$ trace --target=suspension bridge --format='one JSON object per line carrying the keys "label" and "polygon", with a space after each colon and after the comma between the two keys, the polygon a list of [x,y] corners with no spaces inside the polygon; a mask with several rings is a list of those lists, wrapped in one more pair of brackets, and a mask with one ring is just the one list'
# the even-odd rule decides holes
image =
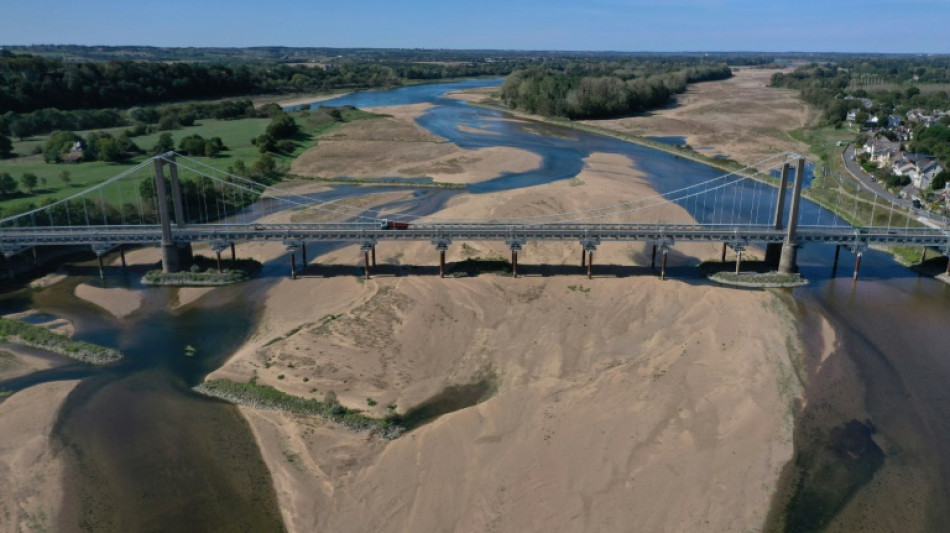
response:
{"label": "suspension bridge", "polygon": [[[531,241],[567,241],[581,244],[581,263],[591,276],[594,251],[601,243],[638,241],[651,244],[654,268],[658,249],[662,255],[661,276],[665,277],[667,252],[677,242],[701,241],[722,243],[736,252],[738,273],[744,251],[751,245],[765,245],[767,262],[786,274],[797,272],[796,249],[807,242],[836,245],[835,263],[842,246],[856,253],[855,278],[863,251],[870,245],[911,245],[936,249],[950,258],[950,219],[899,205],[820,165],[808,165],[804,158],[786,152],[747,167],[671,191],[631,201],[577,211],[491,219],[443,219],[394,213],[384,216],[337,201],[324,201],[223,171],[198,160],[172,152],[153,157],[89,189],[50,204],[0,219],[0,251],[6,258],[42,246],[88,245],[100,260],[104,254],[126,245],[161,246],[163,271],[172,273],[189,266],[192,243],[208,243],[217,256],[237,242],[278,241],[286,246],[291,258],[291,276],[296,278],[296,252],[300,250],[305,264],[307,241],[360,244],[367,277],[375,263],[375,246],[382,241],[429,241],[439,253],[440,274],[445,275],[445,252],[454,241],[503,241],[511,249],[513,270],[517,277],[518,254]],[[327,222],[273,222],[274,214],[288,211],[318,211]],[[812,209],[808,217],[802,216],[802,190],[809,177],[808,198],[827,209]]]}

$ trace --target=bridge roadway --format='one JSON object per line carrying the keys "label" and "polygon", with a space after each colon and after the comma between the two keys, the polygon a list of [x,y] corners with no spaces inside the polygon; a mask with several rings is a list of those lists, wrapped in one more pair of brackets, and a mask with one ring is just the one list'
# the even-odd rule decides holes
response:
{"label": "bridge roadway", "polygon": [[[290,246],[299,241],[335,241],[366,245],[381,241],[429,241],[437,245],[445,245],[454,241],[502,241],[515,245],[533,241],[577,241],[587,245],[595,245],[601,242],[643,241],[661,245],[671,245],[678,241],[721,242],[738,246],[784,242],[786,230],[767,225],[609,224],[553,223],[548,224],[450,223],[414,223],[404,229],[384,229],[377,223],[249,224],[211,224],[172,226],[172,238],[175,243],[210,242],[282,241]],[[0,248],[6,256],[34,246],[87,244],[100,251],[121,244],[157,245],[162,243],[162,227],[158,225],[131,226],[120,226],[1,228],[0,233]],[[928,246],[950,255],[950,228],[836,227],[798,226],[795,243],[822,243],[861,247],[873,244]]]}

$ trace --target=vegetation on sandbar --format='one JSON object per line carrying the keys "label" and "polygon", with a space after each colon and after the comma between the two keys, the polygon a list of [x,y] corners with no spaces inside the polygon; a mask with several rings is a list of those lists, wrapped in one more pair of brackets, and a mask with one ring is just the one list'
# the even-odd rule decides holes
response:
{"label": "vegetation on sandbar", "polygon": [[327,402],[290,395],[269,386],[252,383],[242,383],[224,379],[214,379],[201,384],[193,389],[198,393],[230,402],[259,409],[284,411],[302,415],[320,417],[337,423],[352,430],[377,432],[382,438],[393,439],[402,434],[404,428],[394,424],[391,420],[374,418],[364,415],[360,411],[346,408],[332,398]]}
{"label": "vegetation on sandbar", "polygon": [[87,363],[97,365],[106,365],[117,361],[124,356],[117,350],[81,341],[75,341],[67,337],[44,328],[9,319],[0,318],[0,341],[48,351]]}
{"label": "vegetation on sandbar", "polygon": [[248,259],[230,260],[222,260],[222,270],[218,273],[216,261],[203,256],[195,256],[190,270],[174,273],[165,273],[160,269],[151,270],[146,273],[142,280],[145,285],[168,286],[217,286],[231,284],[247,280],[260,271],[262,265],[257,261]]}

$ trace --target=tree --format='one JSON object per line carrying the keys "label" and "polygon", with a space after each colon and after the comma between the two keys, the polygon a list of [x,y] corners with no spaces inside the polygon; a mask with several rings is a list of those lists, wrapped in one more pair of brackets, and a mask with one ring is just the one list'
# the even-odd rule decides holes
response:
{"label": "tree", "polygon": [[260,134],[257,138],[252,139],[252,144],[258,147],[260,153],[277,152],[277,141],[271,134]]}
{"label": "tree", "polygon": [[291,116],[285,113],[281,113],[273,118],[266,130],[266,134],[277,140],[282,139],[286,139],[294,136],[299,131],[299,127]]}
{"label": "tree", "polygon": [[99,161],[114,162],[118,161],[122,158],[123,154],[114,139],[110,136],[99,137],[95,142],[95,150]]}
{"label": "tree", "polygon": [[950,170],[943,170],[935,176],[931,184],[932,190],[937,191],[944,189],[950,181]]}
{"label": "tree", "polygon": [[12,142],[9,137],[4,135],[0,134],[0,158],[5,158],[10,156],[12,152]]}
{"label": "tree", "polygon": [[264,180],[266,182],[277,178],[279,174],[277,167],[276,160],[268,153],[264,153],[260,158],[251,165],[250,171],[251,177]]}
{"label": "tree", "polygon": [[185,136],[179,143],[179,151],[186,155],[193,155],[197,156],[204,155],[206,142],[200,135],[194,134],[196,135]]}
{"label": "tree", "polygon": [[32,173],[28,172],[21,175],[20,182],[23,186],[27,190],[32,193],[36,186],[38,182],[38,177]]}
{"label": "tree", "polygon": [[205,142],[204,149],[204,155],[207,157],[215,157],[221,152],[227,149],[220,137],[212,137]]}
{"label": "tree", "polygon": [[12,194],[17,191],[18,187],[16,182],[12,176],[8,172],[0,173],[0,192],[3,196],[7,196]]}
{"label": "tree", "polygon": [[174,150],[174,142],[171,134],[166,132],[161,134],[152,149],[152,155],[159,155]]}
{"label": "tree", "polygon": [[267,117],[270,118],[278,116],[285,113],[279,105],[275,103],[268,103],[260,107],[257,112],[259,116]]}
{"label": "tree", "polygon": [[69,186],[69,185],[71,181],[71,175],[69,171],[67,170],[63,170],[62,172],[61,170],[59,177],[62,182],[65,186]]}

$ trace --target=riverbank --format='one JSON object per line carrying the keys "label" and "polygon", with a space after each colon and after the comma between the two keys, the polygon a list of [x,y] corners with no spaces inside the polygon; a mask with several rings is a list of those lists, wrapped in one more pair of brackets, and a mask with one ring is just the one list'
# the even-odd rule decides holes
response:
{"label": "riverbank", "polygon": [[[220,369],[208,377],[261,383],[297,397],[319,399],[331,392],[342,405],[383,417],[391,407],[401,414],[450,386],[474,382],[487,373],[495,376],[498,392],[484,403],[443,416],[393,441],[342,430],[318,419],[243,407],[273,477],[285,522],[290,531],[335,530],[553,529],[589,530],[636,522],[646,529],[736,530],[761,528],[780,470],[791,457],[792,409],[798,394],[787,345],[795,327],[771,293],[725,289],[676,280],[719,249],[709,244],[678,244],[670,253],[671,280],[661,281],[649,268],[649,250],[642,244],[604,244],[595,253],[595,280],[583,279],[576,247],[557,243],[529,243],[520,254],[519,278],[492,275],[439,279],[434,248],[427,242],[377,246],[378,270],[368,282],[358,278],[359,248],[351,245],[312,259],[330,272],[339,264],[345,273],[279,280],[262,298],[264,313],[250,340]],[[453,197],[435,217],[468,218],[527,216],[630,201],[655,194],[625,155],[592,154],[578,177],[528,189]],[[473,242],[450,245],[446,261],[509,255],[505,244]]]}

